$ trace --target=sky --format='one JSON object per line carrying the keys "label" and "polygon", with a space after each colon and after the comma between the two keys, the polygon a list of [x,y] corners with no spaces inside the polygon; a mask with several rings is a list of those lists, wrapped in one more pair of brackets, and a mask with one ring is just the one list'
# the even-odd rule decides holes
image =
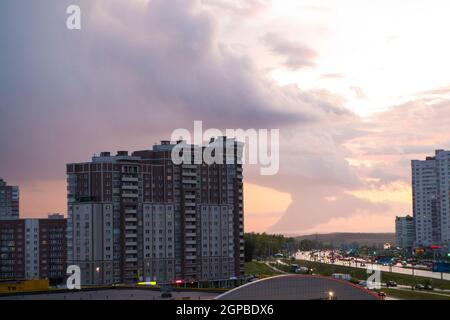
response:
{"label": "sky", "polygon": [[[0,175],[11,184],[21,186],[20,214],[24,217],[43,217],[52,212],[67,213],[65,163],[89,161],[93,154],[105,151],[150,149],[155,142],[167,139],[176,128],[192,129],[194,120],[202,120],[205,127],[224,129],[231,128],[280,129],[280,170],[276,176],[261,176],[257,167],[247,165],[244,172],[245,230],[289,234],[324,232],[394,232],[394,216],[411,214],[410,159],[421,159],[439,149],[450,149],[450,45],[445,36],[450,26],[448,1],[277,0],[42,0],[38,1],[2,0],[0,8]],[[82,30],[68,30],[66,9],[71,3],[81,7]]]}

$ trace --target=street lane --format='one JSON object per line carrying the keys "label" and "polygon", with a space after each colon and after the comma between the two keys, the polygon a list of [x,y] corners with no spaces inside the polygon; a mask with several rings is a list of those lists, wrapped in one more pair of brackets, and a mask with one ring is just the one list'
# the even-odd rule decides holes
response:
{"label": "street lane", "polygon": [[[415,269],[405,268],[397,266],[391,266],[393,267],[379,265],[377,264],[372,264],[375,266],[381,271],[388,272],[418,276],[431,278],[436,279],[441,279],[441,274],[426,270]],[[335,260],[334,265],[338,265],[355,267],[363,269],[368,269],[366,268],[372,265],[368,262],[365,267],[361,267],[359,263],[344,261]],[[299,252],[294,256],[299,260],[305,260],[314,262],[315,260],[310,256],[310,252]],[[450,274],[444,273],[442,275],[442,279],[446,280],[450,280]],[[324,259],[322,263],[334,264]],[[320,262],[319,260],[315,262]]]}

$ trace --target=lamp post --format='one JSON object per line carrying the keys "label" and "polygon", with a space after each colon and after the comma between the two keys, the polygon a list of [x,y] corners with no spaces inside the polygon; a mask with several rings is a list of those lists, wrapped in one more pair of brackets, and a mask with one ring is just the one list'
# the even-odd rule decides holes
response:
{"label": "lamp post", "polygon": [[334,292],[330,291],[328,293],[328,300],[334,300]]}
{"label": "lamp post", "polygon": [[100,271],[101,269],[98,265],[95,270],[96,271],[97,285],[101,284],[100,283]]}

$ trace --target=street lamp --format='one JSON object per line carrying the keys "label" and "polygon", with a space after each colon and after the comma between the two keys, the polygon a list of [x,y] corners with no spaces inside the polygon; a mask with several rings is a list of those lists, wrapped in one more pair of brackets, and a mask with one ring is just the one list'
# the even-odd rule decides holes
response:
{"label": "street lamp", "polygon": [[97,284],[100,284],[100,275],[99,277],[100,272],[100,268],[98,265],[95,270],[96,270],[97,278]]}
{"label": "street lamp", "polygon": [[334,292],[330,291],[328,293],[328,300],[333,300],[334,294]]}

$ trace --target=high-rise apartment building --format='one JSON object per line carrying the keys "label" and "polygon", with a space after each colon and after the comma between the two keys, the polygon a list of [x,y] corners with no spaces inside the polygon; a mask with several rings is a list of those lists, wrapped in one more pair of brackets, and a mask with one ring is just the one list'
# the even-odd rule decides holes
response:
{"label": "high-rise apartment building", "polygon": [[49,215],[47,219],[22,219],[0,220],[0,279],[43,279],[48,278],[51,283],[62,283],[66,275],[67,246],[66,237],[66,232],[67,220],[61,215],[57,214]]}
{"label": "high-rise apartment building", "polygon": [[2,179],[0,179],[0,220],[18,219],[19,215],[19,190],[18,186],[10,186]]}
{"label": "high-rise apartment building", "polygon": [[416,231],[415,229],[414,218],[408,215],[404,217],[396,217],[395,223],[395,227],[396,233],[395,232],[396,240],[396,245],[397,247],[409,250],[413,248],[415,241],[415,235]]}
{"label": "high-rise apartment building", "polygon": [[221,138],[205,146],[189,145],[185,150],[191,150],[193,156],[215,146],[219,154],[228,160],[222,163],[190,162],[175,164],[171,157],[172,150],[182,142],[172,143],[165,141],[149,150],[137,151],[129,155],[127,151],[120,151],[115,155],[105,152],[93,157],[91,162],[67,164],[68,196],[68,264],[78,264],[82,270],[82,283],[87,284],[120,282],[131,283],[141,280],[156,280],[160,282],[171,282],[176,280],[193,281],[234,279],[243,275],[244,252],[243,227],[243,182],[241,158],[243,145],[231,139]]}
{"label": "high-rise apartment building", "polygon": [[422,246],[426,246],[434,244],[441,245],[448,245],[450,242],[450,209],[449,205],[450,197],[450,151],[436,150],[435,156],[426,158],[426,160],[412,160],[413,209],[416,233],[416,244]]}
{"label": "high-rise apartment building", "polygon": [[14,219],[12,220],[0,220],[0,279],[25,279],[25,239],[24,235],[25,225],[24,220]]}

